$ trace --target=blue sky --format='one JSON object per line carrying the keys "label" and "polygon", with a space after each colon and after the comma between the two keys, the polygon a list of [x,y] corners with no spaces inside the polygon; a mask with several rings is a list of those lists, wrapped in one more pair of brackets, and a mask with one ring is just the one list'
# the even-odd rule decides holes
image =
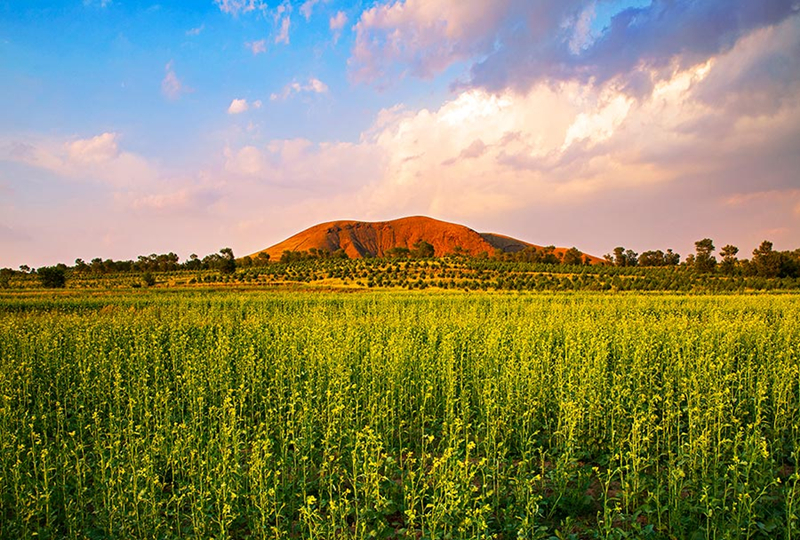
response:
{"label": "blue sky", "polygon": [[157,3],[114,0],[0,1],[0,266],[39,265],[97,257],[130,258],[153,252],[208,253],[230,245],[238,256],[262,249],[307,226],[333,219],[381,220],[419,213],[545,244],[573,245],[600,256],[619,244],[639,250],[673,247],[686,254],[697,239],[711,235],[719,244],[736,243],[746,254],[767,237],[784,249],[800,247],[799,112],[800,5],[793,0],[731,1],[473,0],[298,1],[220,0]]}

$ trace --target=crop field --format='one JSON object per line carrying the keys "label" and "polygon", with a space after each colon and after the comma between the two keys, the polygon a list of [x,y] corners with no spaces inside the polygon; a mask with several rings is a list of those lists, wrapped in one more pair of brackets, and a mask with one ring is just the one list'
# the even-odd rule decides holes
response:
{"label": "crop field", "polygon": [[6,293],[0,296],[0,538],[632,538],[679,539],[800,538],[800,295],[705,295],[564,293],[542,294],[382,291],[324,294],[143,289],[124,292]]}

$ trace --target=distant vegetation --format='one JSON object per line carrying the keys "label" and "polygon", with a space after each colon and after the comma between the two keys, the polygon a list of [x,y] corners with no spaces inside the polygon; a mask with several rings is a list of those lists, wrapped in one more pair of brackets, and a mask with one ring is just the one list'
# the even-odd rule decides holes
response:
{"label": "distant vegetation", "polygon": [[130,287],[216,283],[258,284],[276,286],[298,284],[334,287],[495,290],[565,290],[728,291],[800,289],[800,251],[775,251],[770,241],[762,242],[749,259],[739,259],[737,246],[727,245],[720,250],[718,261],[712,239],[696,241],[696,250],[682,261],[680,255],[670,250],[649,250],[640,254],[620,246],[604,256],[603,263],[591,264],[590,258],[575,248],[559,252],[552,246],[540,248],[530,246],[512,253],[497,251],[471,256],[459,248],[448,254],[436,254],[432,244],[421,240],[410,248],[394,247],[382,258],[349,259],[343,249],[332,252],[314,248],[308,251],[285,251],[278,261],[271,261],[267,253],[236,259],[230,247],[201,258],[193,254],[183,263],[175,253],[139,256],[137,260],[118,261],[96,258],[87,263],[79,258],[72,267],[62,264],[35,270],[23,265],[18,271],[6,268],[0,270],[0,288],[43,286],[47,288],[72,287]]}

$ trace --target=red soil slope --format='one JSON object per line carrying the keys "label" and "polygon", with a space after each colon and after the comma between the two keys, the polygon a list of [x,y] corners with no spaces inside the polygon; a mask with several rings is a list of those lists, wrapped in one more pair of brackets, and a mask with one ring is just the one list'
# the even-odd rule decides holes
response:
{"label": "red soil slope", "polygon": [[[279,260],[284,251],[307,251],[313,248],[332,252],[342,248],[351,259],[367,256],[384,256],[388,250],[397,246],[412,249],[415,243],[422,241],[432,244],[436,255],[441,256],[456,252],[459,248],[464,252],[475,256],[485,252],[490,255],[498,248],[506,252],[516,252],[528,246],[540,247],[530,243],[499,235],[487,233],[481,234],[465,226],[441,221],[426,217],[417,216],[382,222],[336,221],[316,225],[264,250],[274,262]],[[563,252],[566,248],[556,248],[557,253]],[[599,258],[591,257],[594,262],[600,262]]]}

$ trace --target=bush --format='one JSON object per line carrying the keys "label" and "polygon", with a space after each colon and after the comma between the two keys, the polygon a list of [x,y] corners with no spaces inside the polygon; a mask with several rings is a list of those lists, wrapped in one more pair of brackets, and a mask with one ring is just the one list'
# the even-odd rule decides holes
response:
{"label": "bush", "polygon": [[13,270],[9,268],[0,269],[0,288],[5,289],[10,287],[10,279],[13,274]]}
{"label": "bush", "polygon": [[37,273],[39,280],[43,287],[48,288],[64,288],[66,283],[66,277],[64,268],[57,266],[51,267],[43,267],[38,269]]}

